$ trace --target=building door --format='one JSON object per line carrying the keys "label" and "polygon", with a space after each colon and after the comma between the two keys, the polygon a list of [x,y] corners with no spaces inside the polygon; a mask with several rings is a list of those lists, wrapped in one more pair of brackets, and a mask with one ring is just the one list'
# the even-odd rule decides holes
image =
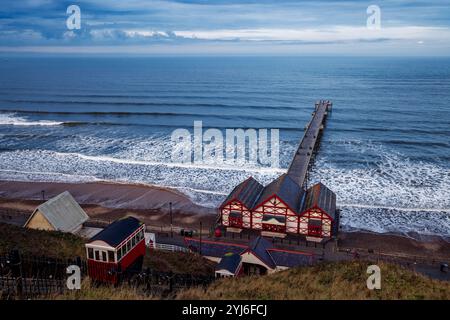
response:
{"label": "building door", "polygon": [[267,274],[267,269],[259,265],[255,264],[248,263],[244,263],[243,266],[243,273],[246,275],[263,275]]}

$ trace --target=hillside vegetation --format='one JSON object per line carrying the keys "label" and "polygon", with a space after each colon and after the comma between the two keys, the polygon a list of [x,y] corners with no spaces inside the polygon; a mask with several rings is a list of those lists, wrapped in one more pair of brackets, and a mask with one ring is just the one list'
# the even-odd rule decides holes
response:
{"label": "hillside vegetation", "polygon": [[45,231],[29,229],[2,223],[0,223],[0,253],[6,253],[14,249],[18,250],[25,255],[44,256],[63,259],[68,258],[74,258],[78,256],[85,257],[84,240],[81,238],[72,234],[52,231]]}
{"label": "hillside vegetation", "polygon": [[362,261],[348,262],[325,263],[310,267],[295,268],[262,277],[244,277],[223,279],[214,283],[205,289],[199,288],[193,288],[182,292],[178,295],[178,299],[253,299],[258,300],[263,299],[289,300],[302,299],[328,299],[338,300],[345,299],[438,299],[450,300],[450,283],[441,281],[433,280],[394,264],[378,263],[381,270],[381,290],[368,290],[365,282],[369,276],[366,272],[368,265],[373,264]]}

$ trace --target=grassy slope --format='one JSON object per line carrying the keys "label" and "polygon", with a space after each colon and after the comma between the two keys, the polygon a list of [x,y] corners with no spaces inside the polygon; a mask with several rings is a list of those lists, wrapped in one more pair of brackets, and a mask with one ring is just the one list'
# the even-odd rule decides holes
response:
{"label": "grassy slope", "polygon": [[27,229],[7,224],[0,223],[0,252],[7,252],[14,249],[18,249],[23,254],[29,255],[46,256],[57,258],[73,258],[77,256],[84,257],[85,253],[84,246],[84,240],[81,238],[67,233],[43,231]]}
{"label": "grassy slope", "polygon": [[171,252],[151,250],[146,256],[144,263],[144,265],[149,267],[154,270],[167,271],[171,271],[175,273],[188,273],[196,275],[204,275],[209,276],[214,275],[214,271],[215,263],[212,262],[195,253],[185,253],[181,252],[175,253]]}
{"label": "grassy slope", "polygon": [[351,262],[327,263],[310,267],[297,268],[261,277],[244,277],[217,281],[205,290],[200,288],[195,288],[184,291],[178,295],[178,299],[277,299],[281,300],[292,299],[430,299],[450,299],[450,283],[433,280],[396,265],[379,263],[381,270],[381,290],[368,290],[366,286],[367,277],[366,270],[369,263],[361,261]]}

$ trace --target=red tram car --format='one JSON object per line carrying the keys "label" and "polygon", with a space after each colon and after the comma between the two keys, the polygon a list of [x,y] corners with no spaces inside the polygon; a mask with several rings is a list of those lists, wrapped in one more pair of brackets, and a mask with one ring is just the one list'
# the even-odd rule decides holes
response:
{"label": "red tram car", "polygon": [[145,239],[144,235],[145,229],[145,225],[137,219],[133,217],[127,217],[115,221],[92,238],[86,244],[88,271],[89,276],[92,280],[116,284],[120,281],[122,275],[132,270],[141,270],[146,251]]}

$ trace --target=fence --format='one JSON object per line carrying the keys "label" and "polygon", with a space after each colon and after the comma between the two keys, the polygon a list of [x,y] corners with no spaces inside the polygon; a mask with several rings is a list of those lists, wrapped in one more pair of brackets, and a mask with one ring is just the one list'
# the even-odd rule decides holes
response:
{"label": "fence", "polygon": [[81,258],[71,259],[57,259],[49,257],[40,256],[22,255],[16,250],[0,256],[0,298],[5,299],[11,299],[16,298],[25,299],[52,294],[64,292],[66,285],[67,274],[65,269],[70,265],[79,265],[81,272],[86,273],[87,269],[86,264]]}
{"label": "fence", "polygon": [[189,252],[189,249],[187,248],[175,245],[167,244],[154,243],[149,247],[158,250],[176,252]]}
{"label": "fence", "polygon": [[[20,254],[18,251],[13,251],[7,254],[0,254],[0,299],[20,299],[41,298],[53,294],[63,293],[67,291],[66,283],[68,275],[66,271],[67,266],[72,265],[79,265],[82,277],[88,277],[88,270],[86,261],[80,258],[72,259],[56,259],[48,257],[41,257]],[[121,276],[123,281],[136,288],[139,293],[150,295],[167,296],[175,294],[178,290],[195,286],[201,286],[206,285],[215,280],[213,276],[205,276],[156,271],[148,268],[143,271],[131,272],[129,270]],[[173,247],[172,250],[186,249],[180,247],[167,245],[167,247]]]}

